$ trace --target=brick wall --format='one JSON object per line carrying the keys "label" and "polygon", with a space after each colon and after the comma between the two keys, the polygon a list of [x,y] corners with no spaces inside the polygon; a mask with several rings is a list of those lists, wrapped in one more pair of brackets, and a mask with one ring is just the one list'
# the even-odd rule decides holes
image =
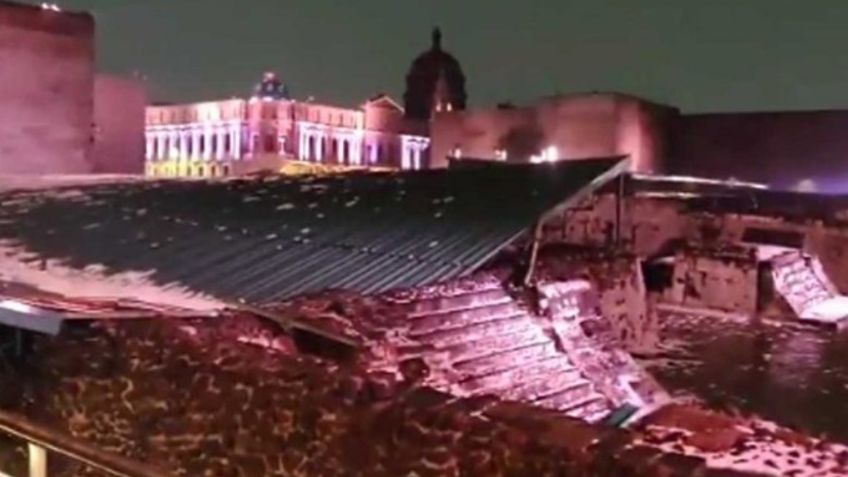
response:
{"label": "brick wall", "polygon": [[52,173],[85,173],[93,170],[89,161],[93,116],[94,46],[94,20],[88,15],[59,12],[0,1],[0,115],[0,173],[27,174]]}

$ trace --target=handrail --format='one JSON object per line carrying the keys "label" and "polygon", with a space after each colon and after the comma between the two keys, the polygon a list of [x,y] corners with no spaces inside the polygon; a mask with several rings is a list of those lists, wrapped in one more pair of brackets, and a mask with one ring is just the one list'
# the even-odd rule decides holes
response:
{"label": "handrail", "polygon": [[[46,459],[44,455],[44,449],[51,451],[105,472],[114,477],[173,477],[168,473],[154,468],[148,465],[131,460],[116,454],[99,449],[88,443],[64,433],[56,431],[32,422],[21,416],[4,411],[0,411],[0,431],[4,432],[28,442],[30,451],[30,475],[38,474],[46,476]],[[40,471],[33,468],[34,465],[41,468]]]}

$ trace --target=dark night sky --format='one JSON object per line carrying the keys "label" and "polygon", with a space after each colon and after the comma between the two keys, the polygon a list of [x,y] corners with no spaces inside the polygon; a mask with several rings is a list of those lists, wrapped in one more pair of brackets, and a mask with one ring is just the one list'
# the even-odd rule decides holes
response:
{"label": "dark night sky", "polygon": [[188,100],[246,94],[264,69],[276,70],[298,98],[313,95],[319,100],[354,105],[380,90],[398,96],[402,93],[404,74],[413,57],[428,47],[432,25],[442,26],[446,46],[464,65],[472,105],[486,105],[505,100],[524,102],[550,93],[595,90],[615,90],[641,95],[692,111],[835,108],[848,106],[848,0],[284,0],[58,0],[62,8],[93,10],[98,21],[100,69],[113,72],[141,71],[149,77],[152,97],[159,100]]}

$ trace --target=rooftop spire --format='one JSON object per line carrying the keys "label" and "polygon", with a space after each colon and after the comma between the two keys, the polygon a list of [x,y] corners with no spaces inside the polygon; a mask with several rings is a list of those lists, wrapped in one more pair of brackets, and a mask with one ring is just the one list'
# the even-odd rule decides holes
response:
{"label": "rooftop spire", "polygon": [[434,27],[432,34],[432,50],[441,50],[441,43],[442,35],[439,27]]}

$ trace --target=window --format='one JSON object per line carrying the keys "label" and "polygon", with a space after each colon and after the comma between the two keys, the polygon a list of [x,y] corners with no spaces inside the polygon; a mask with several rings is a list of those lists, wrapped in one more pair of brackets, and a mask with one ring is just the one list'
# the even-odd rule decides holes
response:
{"label": "window", "polygon": [[307,142],[307,149],[305,158],[308,159],[314,159],[315,157],[316,151],[315,144],[315,140],[314,136],[310,136]]}
{"label": "window", "polygon": [[342,141],[342,145],[341,160],[344,161],[349,161],[350,159],[350,143],[347,141]]}
{"label": "window", "polygon": [[264,152],[271,153],[275,152],[275,140],[274,136],[270,134],[267,134],[263,136],[264,138],[264,149],[263,147]]}

